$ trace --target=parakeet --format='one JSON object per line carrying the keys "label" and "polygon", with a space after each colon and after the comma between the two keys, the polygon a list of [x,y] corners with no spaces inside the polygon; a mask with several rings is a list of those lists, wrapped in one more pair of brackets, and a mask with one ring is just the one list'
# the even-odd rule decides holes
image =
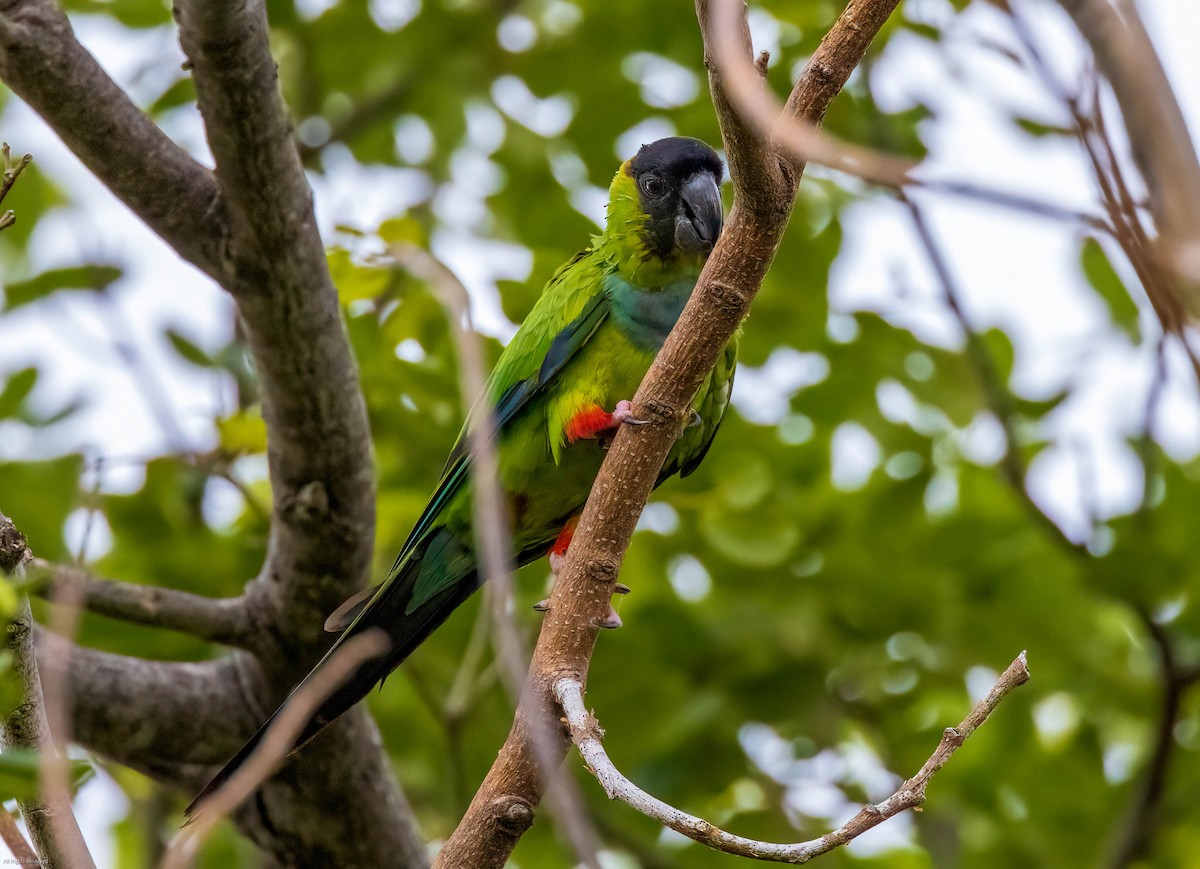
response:
{"label": "parakeet", "polygon": [[[555,272],[528,317],[502,354],[489,379],[484,399],[494,409],[500,484],[508,504],[515,563],[520,567],[550,553],[552,568],[561,559],[604,456],[604,439],[623,423],[634,423],[629,402],[678,317],[724,224],[719,188],[724,170],[719,156],[704,142],[689,138],[666,138],[644,146],[618,169],[610,187],[605,230],[591,244]],[[398,665],[480,586],[472,512],[471,464],[465,425],[436,489],[383,583],[348,600],[326,621],[326,629],[342,632],[329,654],[350,637],[376,626],[386,631],[391,643],[388,654],[365,664],[324,702],[297,740],[297,748],[362,698]],[[673,448],[657,482],[677,473],[687,476],[705,456],[729,404],[737,354],[736,335],[694,398],[692,421]],[[269,720],[200,794],[189,809],[224,782],[258,744]]]}

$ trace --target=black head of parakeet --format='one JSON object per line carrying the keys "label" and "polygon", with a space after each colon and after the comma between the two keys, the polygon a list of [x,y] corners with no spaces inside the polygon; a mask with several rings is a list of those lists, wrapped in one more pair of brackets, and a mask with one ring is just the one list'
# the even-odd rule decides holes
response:
{"label": "black head of parakeet", "polygon": [[673,252],[704,253],[711,251],[722,229],[723,212],[719,188],[723,175],[723,164],[715,151],[705,143],[695,138],[671,137],[643,146],[629,164],[629,172],[637,184],[640,208],[645,214],[646,247],[661,257],[669,257]]}

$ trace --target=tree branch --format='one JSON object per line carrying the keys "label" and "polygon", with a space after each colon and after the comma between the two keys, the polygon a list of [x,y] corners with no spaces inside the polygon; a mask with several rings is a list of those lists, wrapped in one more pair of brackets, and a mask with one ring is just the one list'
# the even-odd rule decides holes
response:
{"label": "tree branch", "polygon": [[[260,633],[254,659],[234,655],[233,664],[245,701],[260,721],[308,671],[332,641],[322,628],[325,616],[359,587],[370,565],[374,528],[374,473],[366,410],[304,178],[270,50],[265,5],[261,0],[180,0],[175,9],[183,48],[189,60],[228,222],[227,286],[237,302],[259,378],[268,433],[268,459],[275,502],[267,560],[245,597],[255,602],[249,617]],[[425,865],[424,846],[410,808],[392,774],[375,727],[361,707],[343,716],[234,814],[238,826],[278,862],[289,865]],[[327,805],[340,806],[339,823],[329,824]]]}
{"label": "tree branch", "polygon": [[374,628],[349,640],[312,678],[294,691],[279,715],[271,724],[263,740],[242,766],[220,787],[199,804],[191,824],[175,837],[163,861],[163,869],[188,869],[200,845],[216,825],[242,803],[269,778],[291,751],[301,731],[323,701],[357,671],[362,664],[387,652],[391,642],[383,630]]}
{"label": "tree branch", "polygon": [[50,125],[73,152],[111,191],[185,259],[219,281],[223,278],[221,247],[222,210],[212,174],[172,141],[128,98],[77,40],[66,17],[52,0],[0,0],[0,78]]}
{"label": "tree branch", "polygon": [[[4,714],[2,725],[4,743],[7,748],[23,748],[38,752],[55,752],[46,719],[32,633],[32,621],[27,600],[23,599],[15,617],[9,625],[5,645],[12,658],[11,667],[21,686],[21,703]],[[31,799],[18,802],[37,853],[48,865],[87,869],[94,864],[73,813],[69,793],[52,794],[47,792]],[[0,573],[21,572],[28,553],[25,539],[6,516],[0,513]]]}
{"label": "tree branch", "polygon": [[0,806],[0,839],[2,839],[12,855],[21,865],[30,866],[36,865],[39,861],[38,856],[22,833],[15,820],[8,810]]}
{"label": "tree branch", "polygon": [[258,711],[247,705],[240,684],[242,677],[237,656],[202,662],[175,662],[153,661],[79,647],[59,636],[37,629],[37,655],[45,661],[55,657],[66,661],[69,684],[66,700],[74,738],[83,745],[117,761],[139,769],[151,763],[212,765],[222,763],[258,725]]}
{"label": "tree branch", "polygon": [[921,209],[910,199],[902,195],[901,199],[909,212],[915,231],[941,289],[944,301],[963,332],[967,356],[974,367],[987,403],[1002,429],[1005,439],[1005,450],[1001,457],[1000,469],[1003,477],[1033,519],[1053,541],[1075,556],[1088,556],[1086,546],[1073,541],[1034,500],[1026,485],[1027,468],[1021,453],[1021,446],[1014,421],[1013,397],[997,371],[990,352],[982,338],[970,321],[963,307],[959,290],[940,247],[937,243]]}
{"label": "tree branch", "polygon": [[[321,628],[325,615],[359,586],[370,564],[374,527],[374,475],[365,407],[287,116],[269,49],[264,4],[256,0],[182,1],[175,8],[216,167],[211,173],[194,162],[139,111],[74,38],[68,21],[51,0],[0,0],[0,76],[39,112],[92,171],[161,236],[233,294],[255,361],[269,434],[269,466],[275,505],[267,560],[244,598],[254,653],[204,665],[167,665],[72,649],[74,732],[79,739],[172,785],[191,786],[205,771],[195,757],[223,760],[320,657],[331,639]],[[377,731],[363,710],[354,710],[332,727],[236,814],[239,827],[281,864],[422,865],[424,844],[387,763]],[[118,739],[116,723],[131,714],[139,728],[133,745]],[[323,808],[332,800],[344,809],[345,821],[332,826]],[[109,591],[106,604],[128,615],[140,608],[127,598],[118,605]],[[173,715],[154,718],[156,690]],[[218,702],[201,687],[208,681],[226,687]],[[190,628],[225,633],[211,622],[201,627],[175,609]]]}
{"label": "tree branch", "polygon": [[[814,105],[827,105],[840,89],[849,71],[838,68],[842,54],[831,44],[821,59],[810,62],[805,73],[813,78],[801,97],[794,89],[787,105],[782,103],[763,85],[769,58],[765,52],[753,60],[743,0],[697,0],[697,12],[705,42],[705,58],[718,115],[733,123],[722,130],[728,144],[730,138],[750,146],[746,156],[767,145],[797,177],[806,162],[812,162],[859,177],[871,183],[897,189],[908,181],[916,161],[846,142],[819,128],[824,109],[812,115],[809,111]],[[734,160],[730,159],[730,175],[739,184]],[[823,94],[821,80],[833,89]],[[763,187],[755,192],[770,193]],[[830,31],[835,40],[843,38]]]}
{"label": "tree branch", "polygon": [[34,593],[53,602],[55,597],[66,594],[87,611],[122,621],[181,632],[200,639],[240,648],[248,647],[247,635],[250,629],[246,598],[216,599],[168,588],[98,578],[82,569],[48,562],[36,558],[30,563]]}
{"label": "tree branch", "polygon": [[1155,621],[1149,613],[1139,611],[1140,618],[1159,652],[1163,693],[1152,753],[1143,778],[1136,789],[1125,820],[1117,829],[1117,834],[1107,865],[1117,869],[1133,866],[1149,857],[1154,836],[1159,827],[1162,802],[1166,794],[1168,772],[1176,746],[1175,730],[1181,715],[1186,694],[1200,679],[1200,670],[1193,666],[1185,666],[1179,661],[1175,641],[1163,625]]}
{"label": "tree branch", "polygon": [[555,683],[554,693],[565,713],[572,738],[583,759],[610,799],[618,799],[650,818],[687,837],[722,852],[774,862],[802,863],[845,844],[891,817],[924,803],[927,784],[953,754],[984,721],[1009,692],[1028,681],[1029,673],[1023,651],[1001,675],[989,694],[975,706],[959,726],[946,729],[938,746],[917,774],[908,780],[890,797],[878,804],[868,804],[846,824],[818,839],[792,844],[778,844],[749,839],[729,833],[702,819],[683,812],[641,790],[622,774],[610,760],[601,742],[602,732],[598,722],[585,706],[582,685],[577,679],[565,678]]}
{"label": "tree branch", "polygon": [[1200,165],[1184,118],[1163,67],[1145,29],[1134,3],[1128,0],[1059,0],[1091,47],[1099,68],[1111,85],[1122,112],[1136,162],[1150,192],[1150,204],[1160,235],[1158,240],[1159,256],[1169,272],[1185,281],[1191,290],[1189,301],[1194,315],[1200,307],[1195,291],[1200,282]]}
{"label": "tree branch", "polygon": [[274,592],[281,622],[296,632],[287,639],[305,653],[292,657],[286,673],[294,684],[328,641],[321,628],[326,615],[358,588],[370,562],[374,523],[374,482],[366,411],[312,208],[311,194],[301,167],[270,51],[265,6],[256,0],[232,0],[217,3],[183,0],[176,7],[181,43],[190,63],[228,221],[228,287],[237,301],[260,378],[267,425],[271,482],[276,501],[269,558],[259,578]]}
{"label": "tree branch", "polygon": [[[710,82],[737,196],[729,221],[684,310],[633,400],[635,413],[653,424],[622,429],[616,436],[593,488],[553,592],[518,711],[509,737],[459,825],[438,856],[436,866],[502,867],[543,795],[535,738],[557,714],[551,686],[561,678],[573,678],[584,684],[600,621],[605,618],[623,557],[639,517],[670,448],[690,416],[690,402],[728,340],[738,328],[774,256],[792,208],[802,165],[784,164],[775,149],[743,124],[726,99],[721,81],[710,67]],[[789,100],[789,115],[816,125],[899,0],[859,0],[848,6],[814,55]],[[558,760],[566,753],[568,735],[559,727]],[[707,34],[707,4],[701,0],[697,10]]]}

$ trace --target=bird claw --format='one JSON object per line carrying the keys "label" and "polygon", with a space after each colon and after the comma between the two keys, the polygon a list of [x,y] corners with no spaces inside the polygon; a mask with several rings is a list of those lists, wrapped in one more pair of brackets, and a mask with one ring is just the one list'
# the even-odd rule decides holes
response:
{"label": "bird claw", "polygon": [[691,429],[699,426],[703,423],[703,419],[699,413],[693,409],[688,423],[687,428]]}
{"label": "bird claw", "polygon": [[614,593],[616,594],[625,595],[631,593],[631,588],[623,583],[617,582],[614,586]]}
{"label": "bird claw", "polygon": [[605,617],[595,623],[595,627],[611,630],[621,627],[623,623],[616,611],[610,605],[607,613]]}
{"label": "bird claw", "polygon": [[611,415],[614,427],[618,425],[623,424],[639,426],[648,424],[649,420],[644,420],[638,419],[633,416],[632,405],[629,400],[622,400],[618,402]]}
{"label": "bird claw", "polygon": [[535,611],[544,613],[550,610],[550,601],[548,597],[536,603],[531,607]]}
{"label": "bird claw", "polygon": [[556,576],[558,575],[565,562],[566,557],[565,553],[551,552],[548,557],[549,564],[552,574]]}

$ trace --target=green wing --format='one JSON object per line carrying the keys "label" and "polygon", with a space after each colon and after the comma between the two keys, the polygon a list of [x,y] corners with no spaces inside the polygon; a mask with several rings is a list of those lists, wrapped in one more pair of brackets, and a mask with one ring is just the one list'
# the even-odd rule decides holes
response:
{"label": "green wing", "polygon": [[729,405],[736,368],[740,330],[730,340],[719,357],[713,370],[704,381],[693,400],[693,409],[699,419],[695,424],[686,428],[669,455],[659,478],[659,483],[677,472],[685,478],[698,467],[707,453],[719,429]]}
{"label": "green wing", "polygon": [[[610,311],[601,288],[605,262],[589,248],[576,255],[552,276],[537,303],[503,352],[489,379],[483,400],[492,406],[498,433],[519,416],[595,333]],[[389,587],[403,565],[427,536],[439,527],[438,518],[471,475],[467,434],[473,410],[452,449],[438,486],[398,554],[386,580],[375,588],[367,589],[344,602],[326,621],[326,630],[339,631],[347,627]],[[442,590],[436,582],[422,583],[419,579],[406,609],[410,612]]]}

